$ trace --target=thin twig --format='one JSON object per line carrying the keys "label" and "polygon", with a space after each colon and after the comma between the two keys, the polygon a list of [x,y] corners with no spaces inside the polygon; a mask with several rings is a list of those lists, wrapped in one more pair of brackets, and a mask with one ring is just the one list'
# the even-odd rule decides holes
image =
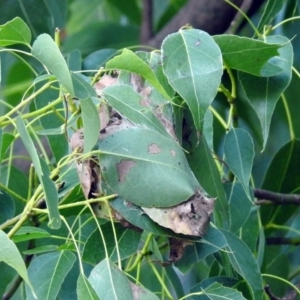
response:
{"label": "thin twig", "polygon": [[268,296],[269,296],[270,300],[283,300],[280,298],[275,296],[271,291],[269,285],[266,285],[264,288],[265,291]]}
{"label": "thin twig", "polygon": [[152,0],[144,0],[143,3],[143,10],[142,21],[141,34],[140,38],[141,44],[145,44],[151,39],[153,35],[152,24],[152,17],[153,5]]}
{"label": "thin twig", "polygon": [[300,205],[300,195],[298,194],[287,194],[277,193],[265,190],[259,189],[253,189],[254,195],[257,198],[263,200],[256,201],[255,204],[258,205],[266,204],[270,204],[270,201],[272,204],[281,205],[285,205],[289,204]]}

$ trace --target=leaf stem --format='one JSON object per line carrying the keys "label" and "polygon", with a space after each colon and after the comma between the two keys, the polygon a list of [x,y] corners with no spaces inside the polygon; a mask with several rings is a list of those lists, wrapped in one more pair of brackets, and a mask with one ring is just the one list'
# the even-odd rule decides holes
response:
{"label": "leaf stem", "polygon": [[160,283],[163,290],[166,294],[168,298],[173,299],[173,298],[164,282],[159,273],[155,267],[153,263],[153,262],[150,261],[149,264],[157,278],[159,282]]}
{"label": "leaf stem", "polygon": [[234,4],[229,0],[223,0],[227,3],[236,9],[247,21],[254,31],[257,37],[260,37],[261,35],[258,31],[257,29],[250,19],[244,12],[244,11],[239,8],[239,7]]}
{"label": "leaf stem", "polygon": [[21,102],[2,117],[0,119],[0,127],[4,127],[2,126],[1,126],[4,120],[9,117],[13,114],[15,113],[25,105],[32,101],[35,97],[51,86],[52,82],[53,81],[51,81],[47,83],[38,90],[30,95],[28,98],[22,101]]}
{"label": "leaf stem", "polygon": [[126,271],[127,272],[129,272],[133,270],[137,267],[138,264],[146,254],[150,243],[154,235],[152,234],[154,233],[149,233],[147,237],[146,241],[142,249],[138,254],[134,262]]}
{"label": "leaf stem", "polygon": [[286,23],[291,21],[298,20],[300,19],[300,16],[296,16],[294,17],[288,18],[272,27],[271,30],[274,30]]}

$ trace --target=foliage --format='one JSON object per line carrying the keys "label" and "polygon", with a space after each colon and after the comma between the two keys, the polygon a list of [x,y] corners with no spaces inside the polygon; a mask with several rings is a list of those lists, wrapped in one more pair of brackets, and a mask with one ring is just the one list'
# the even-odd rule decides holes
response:
{"label": "foliage", "polygon": [[[50,26],[40,26],[36,16],[29,14],[30,18],[11,17],[0,26],[1,78],[4,88],[1,92],[0,143],[0,257],[1,271],[0,290],[8,300],[12,295],[19,299],[217,299],[221,296],[227,299],[263,299],[264,283],[270,284],[272,291],[284,296],[292,287],[300,294],[296,286],[299,270],[294,264],[299,261],[292,245],[267,245],[282,239],[296,246],[299,223],[297,219],[298,208],[295,204],[280,206],[260,199],[291,199],[288,194],[299,192],[299,119],[296,114],[297,104],[291,91],[299,79],[299,74],[293,66],[293,47],[290,39],[275,32],[279,25],[269,26],[280,10],[287,13],[291,7],[278,0],[274,6],[268,1],[253,38],[227,34],[215,36],[187,26],[166,37],[160,50],[135,52],[122,46],[136,43],[141,10],[138,1],[131,0],[131,9],[121,1],[101,2],[102,8],[110,13],[108,22],[99,24],[90,17],[79,26],[77,22],[85,11],[94,11],[95,1],[72,1],[70,7],[73,16],[66,25],[69,35],[64,39],[60,31]],[[54,1],[49,7],[41,5],[48,15],[65,27],[67,1]],[[179,10],[172,3],[157,22],[159,28]],[[29,159],[31,166],[21,171],[16,167],[15,158]],[[97,27],[109,37],[105,44],[101,38],[91,39]],[[16,154],[23,145],[27,153],[20,158]],[[120,21],[125,14],[128,21],[122,28]],[[118,37],[109,33],[120,28]],[[292,82],[292,70],[298,75]],[[271,194],[267,190],[283,194]]]}

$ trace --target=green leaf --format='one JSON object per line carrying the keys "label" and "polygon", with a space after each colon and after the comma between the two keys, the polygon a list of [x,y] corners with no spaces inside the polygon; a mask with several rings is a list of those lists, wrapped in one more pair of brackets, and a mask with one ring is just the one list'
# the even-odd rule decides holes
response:
{"label": "green leaf", "polygon": [[80,105],[82,114],[84,133],[84,153],[91,151],[97,142],[99,137],[100,127],[100,120],[98,111],[94,103],[91,98],[86,98],[88,99],[80,99]]}
{"label": "green leaf", "polygon": [[14,140],[15,138],[15,136],[11,134],[6,132],[2,133],[2,131],[0,128],[0,163],[4,157],[7,151]]}
{"label": "green leaf", "polygon": [[134,299],[143,300],[159,300],[158,296],[147,289],[143,287],[138,285],[131,282],[130,281],[130,285],[133,293]]}
{"label": "green leaf", "polygon": [[16,44],[25,44],[26,46],[30,46],[31,37],[31,33],[29,28],[25,22],[20,18],[19,17],[15,17],[14,19],[2,25],[0,25],[0,46],[3,47]]}
{"label": "green leaf", "polygon": [[261,16],[257,30],[260,32],[262,32],[264,26],[267,25],[271,25],[271,22],[280,11],[284,5],[287,1],[285,0],[268,0],[266,5],[265,5],[263,14]]}
{"label": "green leaf", "polygon": [[10,240],[8,236],[1,229],[0,232],[0,262],[2,261],[11,267],[15,269],[18,273],[24,280],[27,283],[33,293],[33,288],[28,277],[27,270],[25,264],[21,255],[18,249],[12,240]]}
{"label": "green leaf", "polygon": [[32,160],[36,173],[40,180],[42,176],[43,175],[40,160],[34,144],[26,128],[23,120],[19,117],[17,117],[16,120],[16,126],[22,140],[26,149]]}
{"label": "green leaf", "polygon": [[41,158],[40,159],[43,175],[39,178],[44,190],[45,198],[49,215],[49,219],[48,226],[53,229],[59,229],[61,225],[60,212],[59,214],[58,205],[58,192],[54,182],[51,180],[50,175],[50,170],[48,166],[45,161]]}
{"label": "green leaf", "polygon": [[251,293],[253,300],[258,300],[262,299],[263,293],[263,289],[262,287],[263,283],[259,267],[253,255],[245,243],[232,233],[225,230],[221,230],[226,239],[228,244],[226,248],[228,257],[232,265],[236,272],[242,276],[247,283]]}
{"label": "green leaf", "polygon": [[254,156],[254,147],[252,139],[248,132],[242,129],[239,128],[235,129],[231,129],[226,136],[224,146],[224,151],[226,159],[226,162],[230,170],[238,179],[241,183],[245,192],[250,200],[249,188],[249,184],[253,162]]}
{"label": "green leaf", "polygon": [[[139,245],[141,233],[137,232],[133,230],[127,229],[118,223],[114,224],[116,232],[118,244],[116,246],[113,236],[114,232],[113,231],[112,224],[109,222],[101,226],[105,241],[105,245],[108,252],[109,257],[112,262],[118,262],[116,247],[118,247],[120,251],[120,256],[121,260],[125,259],[134,254],[137,250]],[[82,259],[90,264],[95,265],[106,257],[103,241],[100,234],[98,229],[96,229],[90,235],[85,243],[83,251]]]}
{"label": "green leaf", "polygon": [[[250,214],[253,205],[250,201],[241,184],[236,182],[229,184],[225,184],[225,189],[227,197],[229,203],[230,215],[230,231],[235,233],[242,228],[244,224],[247,220]],[[253,195],[250,196],[253,198]]]}
{"label": "green leaf", "polygon": [[34,290],[31,281],[28,277],[26,266],[21,255],[13,241],[11,241],[7,235],[1,230],[0,231],[0,262],[2,261],[17,271],[17,272],[23,279],[27,284],[33,296]]}
{"label": "green leaf", "polygon": [[[217,300],[221,299],[226,300],[226,299],[231,300],[245,300],[247,299],[243,297],[242,293],[233,288],[225,287],[220,284],[216,282],[211,285],[205,289],[201,289],[199,292],[203,295],[201,296],[194,296],[193,299],[204,299]],[[198,291],[194,291],[193,293],[197,292]]]}
{"label": "green leaf", "polygon": [[276,75],[282,71],[281,67],[274,64],[270,60],[273,56],[278,56],[278,49],[284,44],[269,44],[259,40],[255,40],[251,38],[235,36],[236,35],[218,35],[213,37],[215,41],[219,46],[222,52],[223,59],[227,67],[238,70],[257,76],[262,76],[264,77]]}
{"label": "green leaf", "polygon": [[124,49],[121,55],[116,56],[112,59],[106,63],[106,69],[112,69],[110,70],[117,69],[132,72],[140,75],[145,78],[148,82],[160,92],[166,99],[170,99],[168,93],[166,92],[153,71],[146,63],[135,54],[131,51],[127,49]]}
{"label": "green leaf", "polygon": [[98,145],[100,150],[99,159],[102,170],[103,177],[113,192],[118,194],[123,199],[143,207],[169,207],[180,203],[186,200],[194,194],[196,189],[199,185],[190,169],[182,149],[173,139],[150,130],[141,128],[131,128],[128,130],[122,130],[101,140]]}
{"label": "green leaf", "polygon": [[[68,251],[61,251],[59,252],[53,252],[38,256],[34,258],[30,265],[28,269],[29,278],[33,284],[38,300],[39,299],[55,300],[60,289],[64,279],[68,273],[71,269],[76,259],[76,257],[72,252]],[[27,300],[33,300],[35,299],[33,295],[26,285]]]}
{"label": "green leaf", "polygon": [[[0,224],[2,224],[13,217],[15,214],[15,206],[14,202],[12,198],[6,191],[0,190],[0,208],[1,206],[0,213]],[[0,173],[1,171],[1,165],[0,167]]]}
{"label": "green leaf", "polygon": [[23,226],[16,232],[12,239],[13,239],[14,242],[19,242],[33,239],[46,238],[52,236],[45,230],[40,228],[29,226]]}
{"label": "green leaf", "polygon": [[218,251],[226,246],[227,242],[222,233],[217,229],[211,226],[210,226],[206,234],[203,238],[196,241],[191,245],[187,245],[184,250],[184,252],[181,258],[175,265],[181,272],[185,273],[188,271],[198,262],[205,259],[207,256]]}
{"label": "green leaf", "polygon": [[[56,105],[52,108],[61,114],[59,116],[57,113],[45,114],[41,114],[39,120],[40,123],[47,135],[50,129],[52,130],[51,135],[48,135],[47,138],[53,155],[57,163],[62,157],[66,156],[69,152],[69,147],[68,142],[65,136],[61,134],[66,131],[64,119],[65,118],[64,111],[64,105],[62,101]],[[58,89],[48,89],[39,94],[35,98],[34,103],[36,109],[42,109],[49,104],[49,99],[56,99],[60,97],[58,88],[59,88],[58,82],[53,85]],[[42,76],[39,76],[38,79],[40,79],[36,82],[35,91],[36,91],[43,87],[43,83],[41,82]],[[58,128],[62,131],[57,130],[56,132],[53,132],[53,128]],[[44,79],[48,79],[45,76]]]}
{"label": "green leaf", "polygon": [[89,97],[97,97],[97,94],[95,90],[91,85],[88,78],[80,74],[72,73],[71,75],[74,91],[74,96],[80,99],[85,99]]}
{"label": "green leaf", "polygon": [[98,300],[100,299],[93,288],[88,280],[84,275],[80,273],[77,283],[77,294],[78,300]]}
{"label": "green leaf", "polygon": [[61,225],[61,221],[58,209],[58,194],[57,189],[54,183],[50,178],[50,172],[49,168],[43,159],[38,156],[35,146],[28,133],[23,120],[19,117],[16,118],[16,124],[18,131],[26,149],[28,152],[33,162],[36,172],[44,191],[45,197],[46,202],[49,213],[49,221],[48,226],[54,229],[58,229]]}
{"label": "green leaf", "polygon": [[143,97],[138,93],[134,89],[127,85],[113,85],[105,88],[101,91],[108,102],[111,106],[123,116],[127,118],[135,124],[158,132],[162,134],[167,134],[167,133],[161,122],[156,117],[149,106],[143,105]]}
{"label": "green leaf", "polygon": [[115,300],[113,299],[124,300],[133,300],[133,296],[129,282],[126,277],[124,273],[115,265],[107,259],[103,259],[98,265],[96,265],[93,269],[88,279],[92,286],[96,292],[100,299],[108,299]]}
{"label": "green leaf", "polygon": [[58,246],[56,245],[46,245],[44,246],[36,247],[32,249],[23,251],[23,254],[30,255],[34,255],[38,254],[47,253],[52,251],[56,251],[58,248]]}
{"label": "green leaf", "polygon": [[97,70],[101,67],[104,67],[105,63],[110,59],[116,54],[117,54],[117,50],[115,49],[100,49],[102,50],[98,50],[88,55],[83,61],[83,70],[92,70],[96,71]]}
{"label": "green leaf", "polygon": [[[300,179],[299,169],[298,165],[300,149],[300,139],[296,139],[288,142],[277,151],[270,163],[263,181],[262,188],[268,190],[279,193],[299,193]],[[280,206],[275,206],[261,207],[263,225],[266,224],[270,220],[275,224],[281,224],[287,221],[295,211],[295,205],[285,205],[285,210]]]}
{"label": "green leaf", "polygon": [[32,47],[32,53],[34,57],[38,59],[41,63],[45,65],[50,72],[54,74],[62,85],[67,89],[69,93],[74,94],[74,90],[71,76],[65,60],[62,55],[58,47],[49,34],[41,34],[35,41]]}
{"label": "green leaf", "polygon": [[193,127],[190,113],[186,113],[184,117],[186,123],[185,127],[190,129],[183,133],[183,147],[187,152],[186,157],[193,172],[203,188],[210,196],[216,198],[214,210],[214,220],[217,226],[223,228],[229,228],[229,212],[228,203],[220,176],[219,170],[218,170],[210,149],[207,144],[205,139],[202,135],[199,137],[194,127]]}
{"label": "green leaf", "polygon": [[188,30],[181,30],[177,33],[171,34],[164,40],[162,45],[163,65],[164,72],[168,79],[170,84],[180,95],[187,103],[193,116],[195,126],[199,131],[201,129],[205,113],[207,109],[217,93],[217,90],[220,84],[223,71],[222,57],[220,49],[211,36],[201,30],[193,29]]}
{"label": "green leaf", "polygon": [[265,148],[269,132],[269,129],[271,120],[275,106],[280,96],[289,84],[291,79],[292,74],[293,50],[290,42],[286,37],[278,36],[267,36],[265,41],[269,44],[284,44],[284,46],[279,49],[279,57],[273,58],[273,63],[284,69],[281,73],[275,76],[263,78],[239,72],[238,76],[244,92],[247,99],[257,113],[262,127],[263,139],[263,149]]}

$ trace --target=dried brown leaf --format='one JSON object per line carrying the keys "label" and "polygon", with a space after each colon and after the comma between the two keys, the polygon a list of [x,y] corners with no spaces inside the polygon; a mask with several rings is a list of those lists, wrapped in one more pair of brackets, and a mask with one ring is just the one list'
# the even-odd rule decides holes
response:
{"label": "dried brown leaf", "polygon": [[175,232],[180,234],[189,235],[203,237],[205,234],[210,221],[210,216],[213,210],[214,204],[214,199],[206,197],[203,192],[199,188],[194,195],[188,200],[176,206],[165,208],[149,208],[141,207],[149,217],[160,225],[164,227],[169,228]]}

